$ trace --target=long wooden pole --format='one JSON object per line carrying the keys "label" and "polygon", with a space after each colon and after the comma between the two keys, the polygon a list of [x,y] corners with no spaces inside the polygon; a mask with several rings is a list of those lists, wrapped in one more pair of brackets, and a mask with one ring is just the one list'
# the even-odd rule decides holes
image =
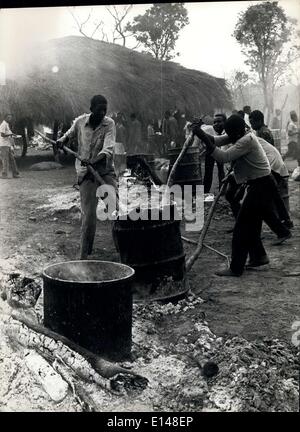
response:
{"label": "long wooden pole", "polygon": [[186,271],[188,272],[192,267],[195,262],[198,258],[203,248],[204,244],[204,240],[206,236],[209,227],[215,210],[217,204],[224,191],[231,172],[227,174],[227,176],[223,179],[223,183],[213,203],[210,208],[208,215],[207,221],[206,221],[200,234],[197,246],[194,252],[188,259],[186,265]]}
{"label": "long wooden pole", "polygon": [[177,158],[172,168],[167,181],[167,185],[166,189],[167,191],[169,187],[171,187],[174,182],[176,171],[179,164],[186,152],[188,148],[192,143],[194,138],[194,134],[190,134],[184,143],[180,153]]}
{"label": "long wooden pole", "polygon": [[[92,166],[93,165],[89,164],[87,166],[88,171],[91,172],[95,179],[102,185],[106,184],[105,183],[101,176],[98,173]],[[64,151],[72,155],[82,162],[84,160],[79,156],[80,155],[69,148],[65,146],[62,147]],[[34,131],[39,135],[46,141],[47,141],[53,145],[54,145],[57,143],[51,139],[47,137],[43,134],[37,130]]]}

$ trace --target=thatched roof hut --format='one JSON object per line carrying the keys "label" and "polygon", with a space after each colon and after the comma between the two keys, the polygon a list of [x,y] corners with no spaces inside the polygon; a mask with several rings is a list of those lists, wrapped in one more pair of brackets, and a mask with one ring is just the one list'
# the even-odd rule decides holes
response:
{"label": "thatched roof hut", "polygon": [[71,36],[49,41],[38,46],[31,54],[27,65],[22,64],[22,70],[14,80],[7,83],[6,89],[2,88],[2,99],[5,92],[6,104],[10,109],[31,117],[37,122],[52,125],[55,119],[69,120],[84,112],[89,112],[89,100],[95,94],[104,94],[109,102],[108,112],[122,111],[126,113],[137,112],[142,119],[161,118],[165,110],[179,109],[197,115],[210,112],[216,109],[231,109],[231,97],[223,79],[219,79],[199,71],[187,69],[173,62],[160,62],[147,55],[113,44],[76,36]]}

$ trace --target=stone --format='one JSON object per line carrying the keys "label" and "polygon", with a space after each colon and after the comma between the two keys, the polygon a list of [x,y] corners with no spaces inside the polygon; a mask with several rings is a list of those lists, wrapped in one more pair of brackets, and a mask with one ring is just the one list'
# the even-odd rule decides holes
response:
{"label": "stone", "polygon": [[58,230],[57,231],[56,229],[55,234],[66,234],[66,231],[60,229]]}
{"label": "stone", "polygon": [[31,165],[29,169],[35,171],[44,171],[56,169],[61,169],[65,168],[59,163],[50,161],[44,161],[46,162],[42,162]]}

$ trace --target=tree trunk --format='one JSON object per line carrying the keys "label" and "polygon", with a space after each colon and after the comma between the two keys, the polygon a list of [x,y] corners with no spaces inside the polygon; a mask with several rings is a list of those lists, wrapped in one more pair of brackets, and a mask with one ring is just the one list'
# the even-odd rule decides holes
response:
{"label": "tree trunk", "polygon": [[265,123],[268,124],[269,124],[271,116],[271,112],[272,114],[274,110],[274,107],[273,94],[267,83],[263,82],[262,84],[263,88],[264,101],[267,112],[265,116]]}
{"label": "tree trunk", "polygon": [[244,96],[243,91],[241,85],[239,88],[241,94],[242,104],[244,107],[246,105]]}

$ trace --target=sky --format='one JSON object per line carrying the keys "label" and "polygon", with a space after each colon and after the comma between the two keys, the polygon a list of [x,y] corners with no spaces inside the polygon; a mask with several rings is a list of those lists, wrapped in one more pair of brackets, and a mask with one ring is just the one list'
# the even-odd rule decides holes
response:
{"label": "sky", "polygon": [[[217,2],[185,3],[190,23],[181,32],[175,49],[180,55],[173,60],[184,66],[193,69],[197,69],[222,78],[228,78],[234,69],[249,71],[244,63],[244,58],[241,54],[240,47],[232,35],[239,13],[244,11],[252,4],[261,3],[253,1],[227,1],[223,2]],[[70,11],[71,8],[79,19],[84,21],[93,7],[93,20],[89,21],[91,27],[87,27],[87,31],[91,31],[94,26],[93,22],[101,18],[105,23],[105,32],[110,33],[112,20],[104,6],[86,6],[77,8],[59,7],[4,9],[0,9],[0,82],[3,71],[3,63],[8,62],[20,61],[23,55],[28,57],[33,42],[46,40],[71,35],[80,35]],[[278,2],[290,17],[300,20],[300,0],[282,0]],[[138,14],[143,14],[151,4],[133,5],[130,15],[131,19]],[[133,41],[129,41],[128,47],[133,46]]]}

